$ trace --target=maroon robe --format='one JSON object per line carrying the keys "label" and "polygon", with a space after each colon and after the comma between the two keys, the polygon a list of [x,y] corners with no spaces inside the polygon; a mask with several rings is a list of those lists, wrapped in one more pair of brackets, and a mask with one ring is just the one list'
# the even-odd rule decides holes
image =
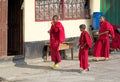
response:
{"label": "maroon robe", "polygon": [[64,28],[60,22],[56,22],[55,24],[51,26],[50,33],[50,49],[51,59],[52,61],[57,63],[61,62],[61,57],[59,51],[59,47],[60,43],[64,42],[65,38]]}
{"label": "maroon robe", "polygon": [[[80,35],[79,44],[80,44],[80,49],[79,49],[79,61],[80,61],[80,67],[85,70],[85,69],[88,69],[88,50],[89,50],[89,48],[91,48],[92,47],[92,43],[93,41],[92,41],[92,38],[90,36],[87,31],[84,31],[81,33],[81,36]],[[83,49],[81,47],[83,47],[83,45],[85,45],[85,47]],[[85,44],[86,44],[86,45]]]}
{"label": "maroon robe", "polygon": [[109,31],[110,32],[99,36],[97,41],[94,47],[94,49],[93,56],[96,57],[102,57],[109,58],[109,54],[110,46],[109,34],[111,34],[111,35],[114,39],[114,31],[112,25],[106,21],[100,23],[100,27],[99,34],[105,32],[105,31]]}
{"label": "maroon robe", "polygon": [[118,26],[113,25],[114,32],[115,34],[115,38],[112,40],[111,47],[115,49],[120,49],[120,33],[116,33],[118,32],[116,31],[118,27],[119,29],[120,27]]}

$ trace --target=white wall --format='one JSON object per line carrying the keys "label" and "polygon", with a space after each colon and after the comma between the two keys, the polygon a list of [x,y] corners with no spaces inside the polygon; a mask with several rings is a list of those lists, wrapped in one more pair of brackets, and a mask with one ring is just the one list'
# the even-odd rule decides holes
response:
{"label": "white wall", "polygon": [[[24,36],[25,36],[24,38],[25,42],[40,41],[45,40],[49,40],[49,34],[46,32],[50,29],[51,23],[50,25],[50,21],[46,22],[35,22],[35,5],[34,0],[24,0],[24,21],[25,21],[24,25],[25,23],[24,28]],[[79,25],[83,23],[87,25],[88,28],[91,23],[91,20],[89,19],[87,20],[67,20],[61,21],[63,25],[65,28],[65,33],[67,38],[72,37],[76,37],[80,35],[79,26]],[[90,1],[91,9],[91,13],[96,11],[100,11],[100,0],[90,0],[91,2]]]}
{"label": "white wall", "polygon": [[90,2],[91,14],[94,12],[99,12],[100,10],[100,0],[90,0]]}

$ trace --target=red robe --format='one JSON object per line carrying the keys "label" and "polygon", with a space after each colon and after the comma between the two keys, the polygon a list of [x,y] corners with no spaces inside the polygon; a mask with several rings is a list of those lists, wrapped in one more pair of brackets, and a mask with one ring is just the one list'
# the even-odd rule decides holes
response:
{"label": "red robe", "polygon": [[98,39],[94,47],[94,49],[93,56],[96,57],[102,57],[109,58],[109,53],[110,45],[109,34],[111,34],[111,35],[114,39],[114,31],[112,25],[106,21],[100,23],[100,28],[99,33],[102,33],[106,31],[109,31],[109,33],[107,33],[98,37]]}
{"label": "red robe", "polygon": [[61,57],[59,51],[59,47],[60,43],[64,42],[65,38],[64,28],[60,22],[59,22],[55,23],[55,24],[51,26],[50,33],[50,49],[51,59],[52,61],[57,63],[61,62]]}
{"label": "red robe", "polygon": [[117,26],[113,25],[114,32],[115,34],[115,38],[112,40],[111,47],[115,49],[120,49],[120,33],[118,33],[114,30],[117,30],[117,28],[120,28],[119,26]]}
{"label": "red robe", "polygon": [[[87,31],[83,31],[81,34],[79,41],[80,46],[79,53],[80,67],[84,69],[88,69],[88,52],[89,48],[93,47],[92,46],[92,42],[93,42],[91,37],[90,36]],[[83,49],[81,48],[84,44],[85,46]],[[86,42],[86,46],[85,44]]]}

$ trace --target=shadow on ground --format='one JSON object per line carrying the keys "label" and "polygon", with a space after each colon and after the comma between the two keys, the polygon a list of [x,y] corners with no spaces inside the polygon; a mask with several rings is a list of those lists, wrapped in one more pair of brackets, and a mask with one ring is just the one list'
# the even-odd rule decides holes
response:
{"label": "shadow on ground", "polygon": [[26,63],[28,62],[25,62],[25,58],[23,56],[22,58],[18,58],[14,57],[13,59],[13,63],[14,62],[16,67],[25,68],[38,69],[50,70],[52,68],[49,66],[44,66],[34,65],[30,65]]}
{"label": "shadow on ground", "polygon": [[69,72],[67,73],[71,72],[80,73],[83,71],[79,69],[55,69],[54,71],[65,72]]}
{"label": "shadow on ground", "polygon": [[0,82],[12,82],[14,81],[9,81],[4,78],[0,77]]}

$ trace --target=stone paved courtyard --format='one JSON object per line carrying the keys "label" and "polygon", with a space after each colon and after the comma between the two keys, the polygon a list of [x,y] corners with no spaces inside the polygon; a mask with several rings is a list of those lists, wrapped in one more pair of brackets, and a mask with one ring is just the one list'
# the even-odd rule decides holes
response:
{"label": "stone paved courtyard", "polygon": [[[90,67],[90,71],[86,73],[80,73],[79,63],[78,59],[70,60],[63,60],[60,64],[60,68],[55,70],[51,69],[50,67],[53,63],[49,61],[48,62],[44,62],[40,59],[39,58],[37,59],[26,60],[27,64],[26,63],[17,65],[18,64],[14,65],[14,64],[10,62],[6,63],[2,63],[0,66],[0,77],[4,78],[10,81],[11,82],[119,82],[120,80],[120,55],[119,53],[117,54],[111,55],[111,57],[109,61],[103,61],[95,62],[91,61],[91,56],[89,59]],[[22,62],[24,61],[20,61],[18,62]]]}

